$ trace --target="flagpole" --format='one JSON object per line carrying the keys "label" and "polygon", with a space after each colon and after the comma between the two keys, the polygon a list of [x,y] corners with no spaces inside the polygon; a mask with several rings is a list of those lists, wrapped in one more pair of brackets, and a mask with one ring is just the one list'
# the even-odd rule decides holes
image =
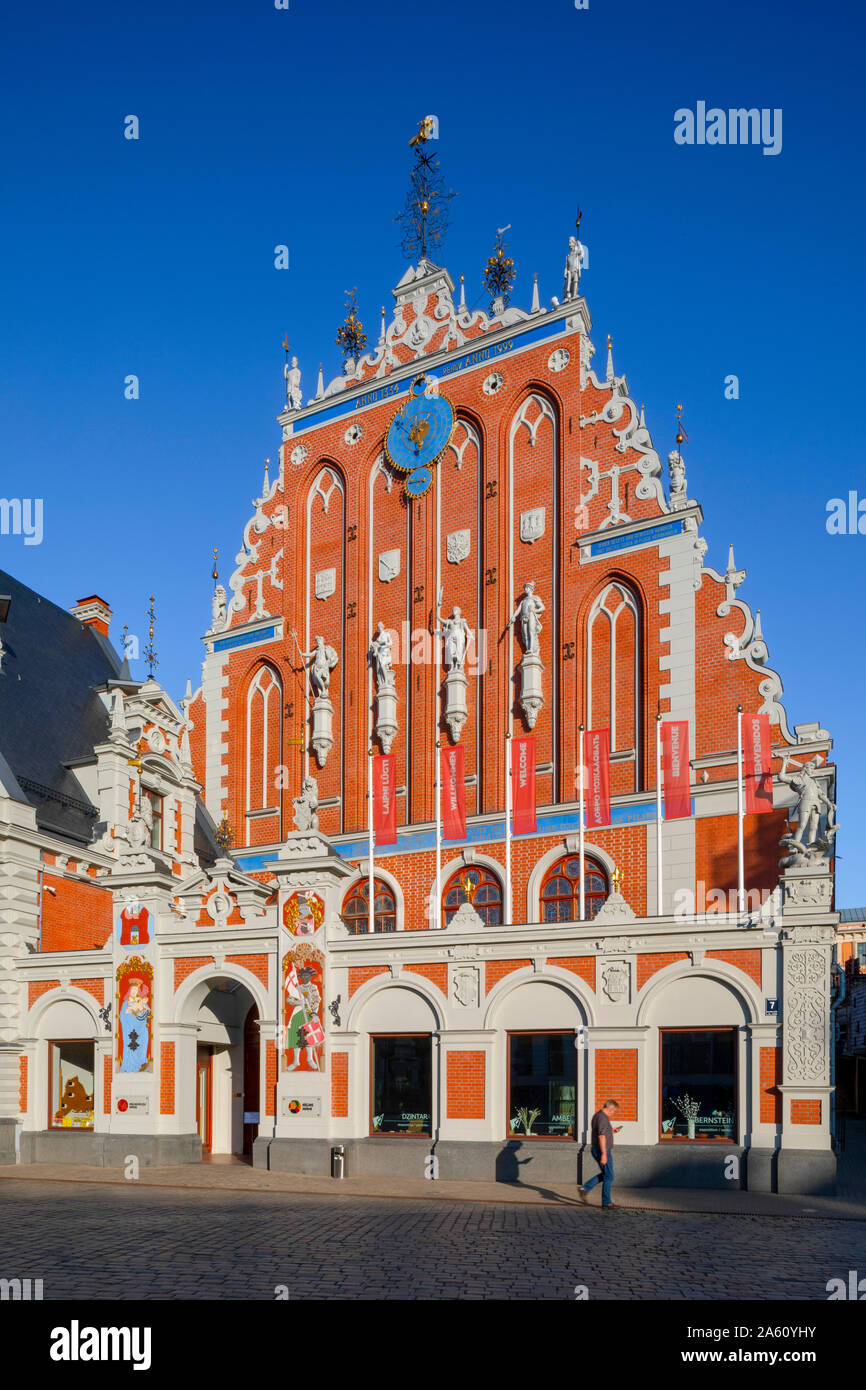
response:
{"label": "flagpole", "polygon": [[511,925],[512,919],[512,882],[511,878],[512,868],[512,801],[511,734],[510,730],[506,730],[506,760],[505,813],[505,873],[506,883],[505,906],[505,925]]}
{"label": "flagpole", "polygon": [[663,898],[662,875],[663,870],[662,853],[662,754],[661,731],[662,716],[660,710],[657,714],[656,729],[656,847],[657,873],[657,916],[661,917],[663,913]]}
{"label": "flagpole", "polygon": [[743,834],[744,826],[743,767],[743,710],[740,703],[737,707],[737,818],[738,840],[738,912],[742,914],[745,910],[744,842]]}
{"label": "flagpole", "polygon": [[368,750],[368,934],[374,934],[374,827],[373,804],[373,748],[369,745]]}
{"label": "flagpole", "polygon": [[441,824],[441,773],[440,750],[440,699],[439,695],[440,673],[439,646],[441,619],[441,470],[436,468],[435,533],[435,630],[433,642],[434,672],[433,692],[434,704],[434,780],[436,829],[434,906],[435,915],[429,926],[437,928],[441,927],[441,853],[442,847]]}
{"label": "flagpole", "polygon": [[584,882],[585,844],[584,782],[584,742],[585,732],[583,722],[579,727],[579,872],[580,878],[579,921],[585,921],[585,886]]}

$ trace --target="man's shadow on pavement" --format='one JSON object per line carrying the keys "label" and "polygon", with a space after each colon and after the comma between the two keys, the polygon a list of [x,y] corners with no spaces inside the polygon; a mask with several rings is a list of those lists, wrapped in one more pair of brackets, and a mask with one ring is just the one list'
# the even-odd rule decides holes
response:
{"label": "man's shadow on pavement", "polygon": [[532,1155],[522,1158],[518,1158],[517,1151],[524,1146],[521,1141],[511,1143],[497,1155],[496,1166],[496,1178],[498,1182],[504,1183],[534,1191],[548,1200],[565,1205],[585,1206],[578,1196],[573,1198],[546,1188],[523,1181],[520,1174],[520,1168],[534,1161]]}

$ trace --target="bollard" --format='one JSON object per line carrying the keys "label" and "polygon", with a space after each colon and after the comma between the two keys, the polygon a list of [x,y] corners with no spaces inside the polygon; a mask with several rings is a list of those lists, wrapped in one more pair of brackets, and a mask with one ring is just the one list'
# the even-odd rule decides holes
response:
{"label": "bollard", "polygon": [[343,1179],[344,1175],[345,1161],[345,1157],[344,1146],[340,1145],[331,1147],[331,1177],[337,1179]]}

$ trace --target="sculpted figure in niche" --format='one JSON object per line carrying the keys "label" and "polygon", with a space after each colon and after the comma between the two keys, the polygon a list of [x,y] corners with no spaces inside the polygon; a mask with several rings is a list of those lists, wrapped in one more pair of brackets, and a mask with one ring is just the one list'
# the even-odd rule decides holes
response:
{"label": "sculpted figure in niche", "polygon": [[463,619],[460,607],[453,607],[451,616],[442,620],[442,626],[435,635],[444,637],[444,660],[450,671],[463,671],[470,634],[467,622]]}
{"label": "sculpted figure in niche", "polygon": [[535,583],[529,580],[524,586],[524,594],[519,603],[515,612],[509,620],[508,626],[515,624],[519,627],[520,639],[527,655],[539,655],[539,636],[542,629],[540,614],[545,611],[545,604],[535,593]]}
{"label": "sculpted figure in niche", "polygon": [[226,601],[227,597],[225,587],[221,585],[217,585],[214,591],[212,603],[212,621],[214,629],[221,627],[225,624],[226,616]]}
{"label": "sculpted figure in niche", "polygon": [[386,688],[394,688],[395,682],[393,667],[393,646],[391,633],[386,629],[383,622],[379,621],[377,625],[377,630],[372,639],[370,653],[374,666],[374,672],[377,691]]}
{"label": "sculpted figure in niche", "polygon": [[309,652],[303,652],[297,642],[297,635],[293,633],[301,658],[311,663],[309,668],[311,683],[316,697],[328,697],[331,672],[338,663],[338,657],[336,651],[326,644],[323,636],[315,636],[315,648]]}

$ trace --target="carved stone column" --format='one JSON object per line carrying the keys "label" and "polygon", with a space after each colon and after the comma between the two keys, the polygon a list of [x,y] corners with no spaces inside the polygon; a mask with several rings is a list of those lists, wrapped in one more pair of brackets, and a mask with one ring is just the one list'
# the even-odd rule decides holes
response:
{"label": "carved stone column", "polygon": [[780,1090],[784,1101],[777,1187],[780,1192],[832,1193],[835,1182],[835,1160],[830,1141],[830,1047],[831,1043],[830,972],[834,925],[789,925],[783,930],[782,1005],[783,1080]]}

